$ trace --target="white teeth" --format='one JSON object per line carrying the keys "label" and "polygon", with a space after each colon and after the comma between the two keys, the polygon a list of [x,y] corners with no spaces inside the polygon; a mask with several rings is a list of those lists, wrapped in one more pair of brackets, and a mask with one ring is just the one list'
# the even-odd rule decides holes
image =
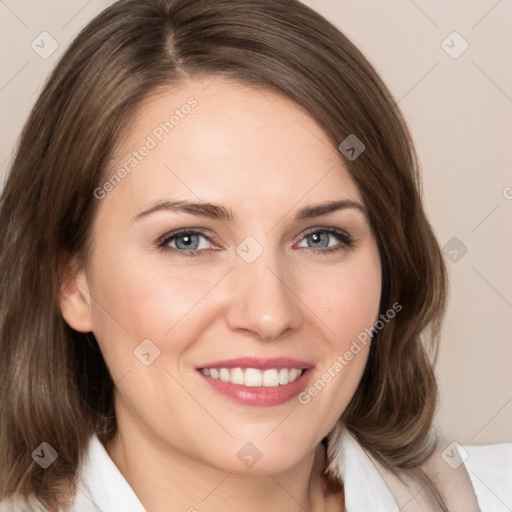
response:
{"label": "white teeth", "polygon": [[262,371],[258,369],[250,368],[245,370],[244,381],[245,386],[253,387],[257,387],[262,385]]}
{"label": "white teeth", "polygon": [[289,383],[290,382],[289,373],[289,369],[285,368],[279,370],[279,384],[284,385]]}
{"label": "white teeth", "polygon": [[294,368],[290,370],[290,378],[289,376],[290,381],[292,381],[296,380],[301,373],[301,371],[297,369]]}
{"label": "white teeth", "polygon": [[233,384],[244,385],[244,371],[240,368],[235,368],[231,370],[231,376],[230,380]]}
{"label": "white teeth", "polygon": [[279,385],[279,373],[277,369],[268,369],[270,370],[265,370],[263,373],[263,386],[266,387],[275,387]]}
{"label": "white teeth", "polygon": [[302,375],[303,370],[295,368],[290,369],[286,368],[261,370],[253,368],[241,369],[243,368],[203,368],[201,373],[214,379],[239,385],[244,385],[250,387],[276,387],[280,385],[285,385],[295,380]]}

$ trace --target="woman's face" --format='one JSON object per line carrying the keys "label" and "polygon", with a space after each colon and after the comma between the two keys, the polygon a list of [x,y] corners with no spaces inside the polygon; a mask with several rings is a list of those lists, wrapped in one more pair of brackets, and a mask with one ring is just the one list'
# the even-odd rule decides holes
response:
{"label": "woman's face", "polygon": [[62,306],[65,318],[75,329],[94,332],[116,386],[116,407],[121,434],[148,439],[169,451],[229,472],[274,472],[286,469],[310,454],[334,425],[355,393],[367,360],[369,345],[353,341],[376,321],[381,290],[381,266],[376,242],[368,223],[361,195],[326,136],[309,116],[291,101],[273,93],[219,80],[197,80],[154,96],[144,104],[129,127],[111,162],[111,180],[96,190],[94,201],[100,200],[88,263],[76,279],[84,298],[82,310]]}

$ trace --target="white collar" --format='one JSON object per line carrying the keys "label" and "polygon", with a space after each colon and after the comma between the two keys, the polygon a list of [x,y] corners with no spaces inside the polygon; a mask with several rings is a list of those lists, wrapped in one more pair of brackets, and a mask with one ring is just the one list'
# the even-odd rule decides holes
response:
{"label": "white collar", "polygon": [[[90,440],[86,455],[81,467],[80,477],[77,494],[74,505],[74,510],[82,512],[145,512],[144,508],[134,492],[117,467],[95,434]],[[344,428],[339,434],[334,446],[332,465],[338,468],[338,475],[343,478],[345,489],[346,512],[398,512],[399,508],[387,486],[375,465],[353,436]]]}
{"label": "white collar", "polygon": [[392,494],[374,463],[358,442],[346,428],[337,425],[329,437],[328,451],[331,462],[329,468],[334,474],[344,482],[345,502],[345,508],[347,512],[399,512],[399,508]]}
{"label": "white collar", "polygon": [[90,439],[85,458],[81,464],[78,490],[72,510],[78,512],[146,512],[135,493],[109,455],[97,436],[93,435]]}

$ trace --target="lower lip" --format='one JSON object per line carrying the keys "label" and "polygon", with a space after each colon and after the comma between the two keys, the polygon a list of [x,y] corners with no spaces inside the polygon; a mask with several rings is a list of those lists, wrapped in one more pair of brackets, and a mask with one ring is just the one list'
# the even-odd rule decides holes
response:
{"label": "lower lip", "polygon": [[216,391],[235,402],[242,404],[251,406],[268,407],[280,405],[289,401],[295,397],[305,389],[309,381],[311,370],[307,369],[294,381],[285,385],[281,385],[274,387],[250,387],[226,382],[206,376],[199,370],[199,375]]}

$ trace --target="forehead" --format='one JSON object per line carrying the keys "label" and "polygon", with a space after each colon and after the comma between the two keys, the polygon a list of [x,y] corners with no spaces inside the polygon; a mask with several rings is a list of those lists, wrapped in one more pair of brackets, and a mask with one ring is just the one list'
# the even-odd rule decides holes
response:
{"label": "forehead", "polygon": [[239,199],[253,200],[257,197],[261,208],[287,203],[289,207],[306,195],[319,199],[345,198],[361,201],[359,191],[345,168],[339,155],[324,132],[307,112],[289,98],[274,92],[229,81],[209,78],[191,81],[176,87],[160,90],[145,100],[131,120],[114,153],[107,176],[121,173],[122,179],[108,196],[109,202],[121,198],[134,206],[153,201],[166,194],[176,197],[210,200],[224,202]]}

